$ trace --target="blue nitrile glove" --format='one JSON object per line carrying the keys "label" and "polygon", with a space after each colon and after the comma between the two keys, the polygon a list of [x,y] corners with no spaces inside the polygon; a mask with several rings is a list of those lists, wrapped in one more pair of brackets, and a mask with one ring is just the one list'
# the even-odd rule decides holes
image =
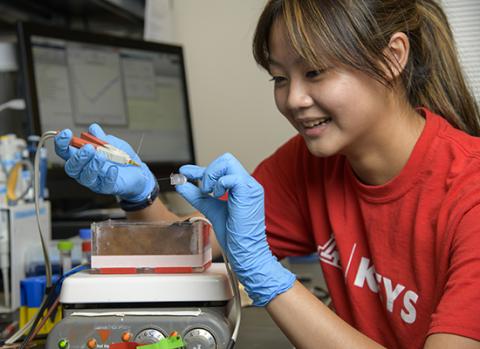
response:
{"label": "blue nitrile glove", "polygon": [[[255,305],[262,306],[267,304],[275,297],[292,287],[296,278],[293,274],[282,266],[272,254],[266,240],[263,187],[253,178],[247,172],[233,155],[227,153],[216,159],[206,168],[190,165],[182,166],[179,171],[189,179],[202,181],[200,188],[188,182],[177,186],[176,190],[193,206],[204,214],[212,224],[219,242],[238,277]],[[218,198],[228,192],[228,201],[223,201]]]}
{"label": "blue nitrile glove", "polygon": [[87,145],[80,149],[76,149],[69,145],[72,137],[72,132],[68,129],[63,130],[55,136],[55,152],[66,161],[65,166],[65,170],[68,175],[73,178],[86,187],[97,193],[117,195],[120,199],[132,202],[142,202],[149,196],[155,186],[156,182],[155,178],[145,163],[143,163],[128,143],[118,138],[111,135],[107,135],[98,124],[92,124],[87,131],[94,136],[126,152],[140,166],[124,165],[112,162],[106,159],[105,155],[99,152],[96,152],[93,146]]}

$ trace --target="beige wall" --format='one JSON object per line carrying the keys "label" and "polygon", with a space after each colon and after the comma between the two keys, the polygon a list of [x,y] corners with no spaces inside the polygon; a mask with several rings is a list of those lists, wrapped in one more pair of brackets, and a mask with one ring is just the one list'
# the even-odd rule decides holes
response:
{"label": "beige wall", "polygon": [[281,144],[296,132],[276,109],[273,98],[273,87],[268,75],[254,63],[251,52],[251,42],[257,18],[264,3],[262,0],[176,0],[170,2],[173,6],[174,40],[183,45],[186,57],[187,77],[197,159],[199,165],[206,165],[220,154],[228,151],[234,154],[250,172],[264,158],[270,154]]}

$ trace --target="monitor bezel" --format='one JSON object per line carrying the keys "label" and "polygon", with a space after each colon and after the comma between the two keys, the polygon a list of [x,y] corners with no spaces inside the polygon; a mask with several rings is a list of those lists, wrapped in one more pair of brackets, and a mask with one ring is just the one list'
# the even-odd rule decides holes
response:
{"label": "monitor bezel", "polygon": [[[149,161],[147,164],[156,177],[164,177],[185,164],[196,164],[192,125],[183,50],[182,46],[164,43],[154,42],[99,33],[88,32],[28,22],[18,22],[17,27],[19,59],[24,86],[27,116],[25,131],[27,135],[39,135],[48,130],[42,130],[37,91],[36,87],[33,56],[31,41],[32,36],[42,36],[57,39],[68,40],[86,43],[113,46],[152,51],[179,54],[184,95],[190,159],[186,161]],[[63,166],[52,165],[48,173],[55,178],[64,178]],[[161,189],[172,190],[171,185]]]}

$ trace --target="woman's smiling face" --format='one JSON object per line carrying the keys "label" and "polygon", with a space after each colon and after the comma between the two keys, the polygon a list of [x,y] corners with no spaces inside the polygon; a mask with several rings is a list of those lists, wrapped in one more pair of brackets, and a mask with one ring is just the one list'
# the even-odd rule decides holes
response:
{"label": "woman's smiling face", "polygon": [[351,68],[339,65],[320,70],[310,66],[295,52],[290,43],[286,29],[282,21],[277,20],[272,27],[269,39],[270,66],[269,71],[273,78],[275,101],[278,109],[298,131],[304,139],[308,148],[313,155],[323,157],[341,153],[348,155],[360,155],[355,153],[366,151],[375,144],[375,135],[385,126],[386,118],[382,118],[388,98],[388,88],[365,74]]}

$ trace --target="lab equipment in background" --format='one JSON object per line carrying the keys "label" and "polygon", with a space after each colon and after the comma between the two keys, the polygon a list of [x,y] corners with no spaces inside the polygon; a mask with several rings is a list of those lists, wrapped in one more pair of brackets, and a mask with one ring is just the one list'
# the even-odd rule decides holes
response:
{"label": "lab equipment in background", "polygon": [[27,201],[33,201],[32,188],[33,167],[28,155],[27,144],[25,140],[17,137],[13,134],[0,136],[0,154],[1,166],[0,171],[3,172],[0,176],[0,199],[1,197],[0,205],[13,205],[18,202]]}
{"label": "lab equipment in background", "polygon": [[[159,307],[160,311],[135,311],[131,312],[133,323],[128,322],[127,332],[121,332],[121,341],[112,343],[113,348],[128,344],[133,330],[138,331],[137,324],[148,327],[139,330],[135,338],[135,342],[148,341],[158,344],[159,340],[165,337],[160,327],[180,327],[186,342],[192,348],[198,347],[213,348],[232,348],[237,338],[241,316],[238,283],[224,254],[227,287],[234,296],[218,298],[218,291],[225,292],[225,283],[220,283],[217,277],[212,280],[213,288],[207,288],[206,281],[208,270],[204,273],[182,274],[167,274],[157,275],[137,272],[151,271],[156,272],[170,272],[203,271],[211,264],[211,250],[209,240],[211,224],[205,218],[193,217],[189,221],[172,223],[165,226],[160,231],[168,234],[161,235],[151,226],[144,230],[143,236],[137,231],[133,234],[125,234],[133,245],[145,237],[150,244],[159,243],[163,245],[172,242],[168,249],[175,251],[179,257],[177,261],[170,251],[164,256],[154,255],[152,265],[132,252],[123,257],[134,261],[134,268],[121,269],[115,264],[114,271],[134,272],[134,275],[102,275],[89,272],[83,273],[93,284],[80,285],[81,293],[87,293],[109,309],[120,307],[120,321],[117,312],[113,313],[103,311],[99,314],[84,313],[79,316],[93,317],[94,326],[98,325],[97,317],[106,317],[99,327],[92,328],[90,323],[85,328],[83,320],[78,319],[78,311],[62,314],[69,317],[61,321],[48,336],[47,343],[51,338],[53,347],[77,349],[84,348],[85,343],[89,349],[97,348],[98,338],[91,337],[98,333],[103,343],[98,347],[106,347],[105,342],[112,332],[125,329],[125,315],[123,307],[132,307],[132,299],[125,298],[124,290],[133,291],[132,295],[140,304],[141,308]],[[58,304],[60,290],[62,283],[58,282],[52,287],[52,269],[40,218],[39,175],[40,151],[36,152],[34,163],[34,186],[35,210],[39,234],[45,259],[46,287],[50,292],[42,301],[38,314],[32,321],[31,328],[21,347],[26,348],[30,342]],[[112,225],[110,220],[107,225],[99,244],[112,242]],[[11,344],[29,328],[28,322],[4,343]],[[72,309],[82,309],[82,304],[90,303],[80,295],[71,305]],[[48,131],[42,135],[38,147],[41,148],[46,140],[55,136],[56,132]],[[83,265],[64,274],[59,280],[71,280]],[[190,252],[196,252],[193,259],[185,258],[184,249],[188,244]],[[205,264],[200,267],[191,264],[199,261],[198,251],[203,252],[202,259]],[[168,292],[158,298],[158,287]],[[150,283],[161,279],[166,283],[160,285]],[[97,241],[93,238],[93,250],[96,251]],[[169,240],[168,237],[176,235],[179,240]],[[114,252],[107,256],[107,263],[110,257],[118,255]],[[101,289],[107,290],[108,295],[102,294]],[[85,342],[81,334],[89,336]],[[71,345],[69,339],[80,344]],[[101,267],[95,271],[106,272]],[[42,318],[43,311],[47,311],[47,315]],[[188,290],[183,295],[179,290]],[[229,278],[233,287],[229,289]],[[137,230],[141,226],[133,224]],[[185,310],[185,306],[195,308]],[[170,308],[165,309],[167,301]],[[207,293],[203,296],[200,289]],[[84,292],[85,288],[93,292]],[[201,275],[203,279],[193,276]],[[121,248],[121,252],[129,249]],[[121,239],[124,244],[129,242]],[[78,290],[78,284],[73,288]],[[93,308],[88,304],[88,310]]]}
{"label": "lab equipment in background", "polygon": [[79,230],[79,235],[81,242],[81,264],[90,264],[91,260],[91,255],[92,245],[91,240],[92,236],[90,228],[83,228]]}
{"label": "lab equipment in background", "polygon": [[203,220],[178,222],[133,222],[110,220],[92,224],[92,248],[91,265],[92,269],[100,273],[142,273],[146,272],[161,273],[180,273],[201,272],[208,268],[211,263],[210,225]]}
{"label": "lab equipment in background", "polygon": [[7,109],[20,110],[24,110],[26,106],[25,101],[24,99],[13,99],[0,105],[0,112]]}
{"label": "lab equipment in background", "polygon": [[[45,292],[46,281],[45,276],[35,276],[33,277],[29,277],[22,279],[20,285],[21,299],[19,319],[19,326],[22,327],[35,317],[41,305]],[[54,326],[57,323],[62,319],[60,310],[52,317],[47,320],[44,326],[39,330],[38,334],[47,334]],[[58,279],[58,275],[53,275],[51,280],[55,283]]]}
{"label": "lab equipment in background", "polygon": [[[47,150],[44,146],[40,150],[40,163],[39,167],[40,173],[40,183],[39,194],[41,198],[46,199],[48,196],[48,189],[46,188],[47,176],[48,163],[47,159],[48,155]],[[30,161],[33,163],[40,139],[40,136],[36,135],[31,135],[27,137],[27,147],[29,155]]]}
{"label": "lab equipment in background", "polygon": [[47,339],[46,349],[58,349],[60,341],[65,341],[69,349],[116,347],[122,343],[122,348],[128,348],[128,343],[135,342],[143,345],[157,342],[176,330],[190,349],[198,348],[207,349],[227,349],[235,322],[235,312],[240,310],[232,305],[235,302],[224,263],[214,263],[204,273],[168,274],[140,274],[128,275],[114,274],[110,275],[94,274],[84,271],[65,279],[60,297],[64,318],[50,333]]}
{"label": "lab equipment in background", "polygon": [[72,241],[66,240],[62,240],[57,243],[57,247],[59,251],[60,256],[61,274],[63,275],[72,269],[72,253],[73,247],[74,245]]}
{"label": "lab equipment in background", "polygon": [[6,206],[8,202],[7,199],[7,184],[6,186],[7,181],[7,177],[4,171],[0,168],[0,207],[2,206]]}
{"label": "lab equipment in background", "polygon": [[[123,37],[51,27],[33,23],[23,23],[18,26],[18,39],[20,68],[24,78],[25,98],[27,104],[28,134],[41,134],[47,130],[58,130],[69,128],[76,136],[93,122],[98,122],[108,134],[113,134],[131,144],[156,177],[165,177],[185,163],[195,163],[195,155],[183,51],[182,46],[161,44]],[[84,227],[86,222],[107,219],[109,214],[105,209],[116,205],[115,198],[107,195],[100,196],[83,187],[66,175],[63,167],[64,161],[54,153],[53,144],[47,144],[49,164],[47,182],[54,220],[53,225],[55,234],[62,238],[74,236],[80,227]],[[175,191],[168,183],[162,183],[161,192]],[[85,207],[80,218],[77,214],[79,207]],[[56,72],[53,86],[50,72]]]}
{"label": "lab equipment in background", "polygon": [[[5,207],[0,207],[0,258],[2,274],[3,288],[3,299],[0,299],[0,313],[9,313],[19,308],[20,304],[20,281],[26,276],[25,272],[27,267],[28,254],[39,245],[38,233],[35,229],[36,225],[35,208],[33,203],[20,203],[15,206]],[[40,223],[45,234],[45,239],[50,242],[51,236],[51,229],[50,206],[48,201],[41,201],[39,204],[39,213]]]}
{"label": "lab equipment in background", "polygon": [[9,72],[18,70],[16,52],[17,50],[15,44],[12,42],[0,42],[0,72]]}

